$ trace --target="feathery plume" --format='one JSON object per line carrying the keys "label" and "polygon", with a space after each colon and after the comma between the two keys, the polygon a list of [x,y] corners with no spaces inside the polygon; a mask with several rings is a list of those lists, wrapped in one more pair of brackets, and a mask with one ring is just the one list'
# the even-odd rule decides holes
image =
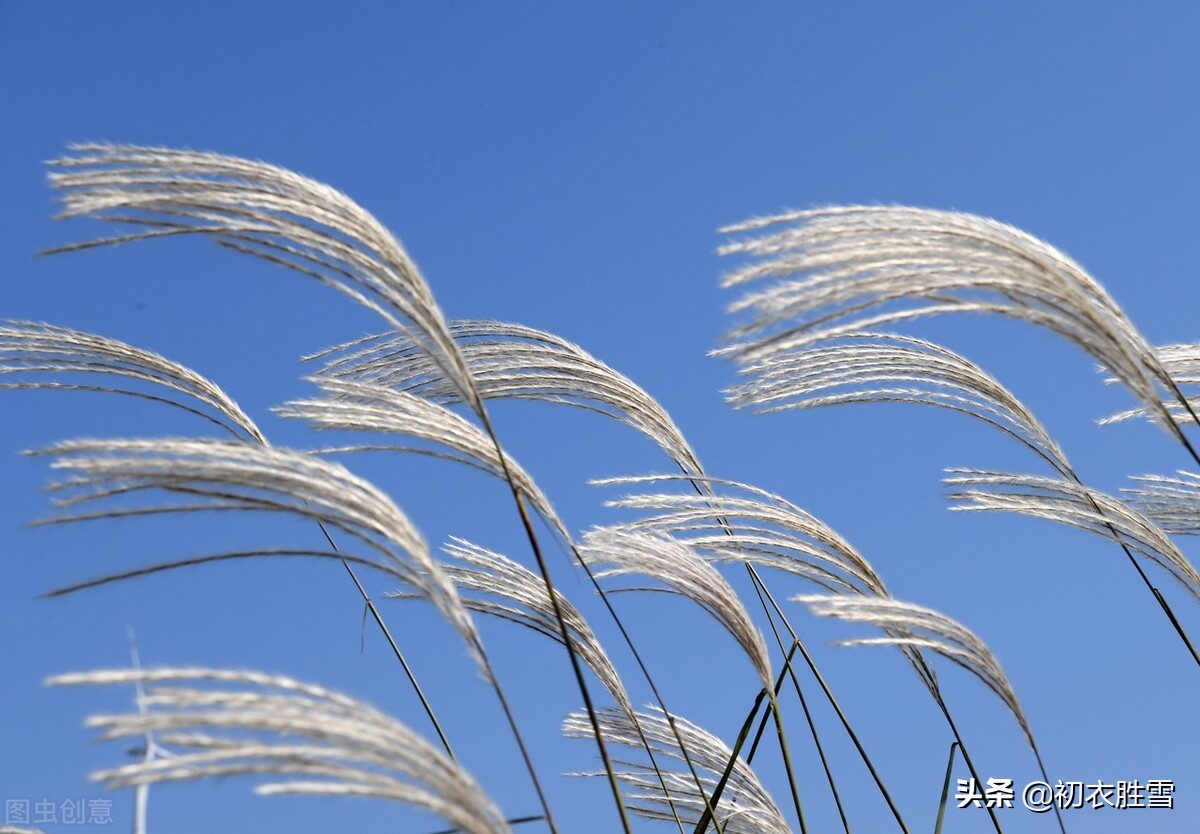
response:
{"label": "feathery plume", "polygon": [[578,551],[588,565],[608,564],[612,566],[597,573],[597,578],[602,578],[640,574],[661,582],[670,591],[693,601],[718,621],[734,638],[749,658],[765,688],[771,689],[773,685],[768,652],[763,638],[734,590],[723,577],[685,542],[666,537],[608,528],[595,528],[587,533]]}
{"label": "feathery plume", "polygon": [[750,380],[727,390],[727,400],[736,408],[749,408],[759,413],[854,403],[893,402],[933,405],[970,415],[1009,434],[1064,473],[1071,470],[1064,454],[1029,410],[999,382],[966,358],[941,346],[925,340],[886,333],[852,332],[805,349],[775,352],[760,361],[747,364],[739,372]]}
{"label": "feathery plume", "polygon": [[1149,559],[1165,569],[1194,596],[1200,599],[1200,576],[1187,558],[1154,521],[1127,502],[1067,479],[963,469],[950,469],[946,483],[956,489],[949,497],[953,504],[952,509],[960,511],[1006,511],[1047,519],[1079,528],[1112,540]]}
{"label": "feathery plume", "polygon": [[[267,442],[256,425],[228,395],[214,383],[189,368],[155,353],[103,336],[37,322],[8,321],[0,329],[0,374],[29,375],[99,374],[153,385],[171,392],[165,396],[151,393],[129,384],[101,385],[37,379],[0,382],[0,388],[31,389],[85,390],[122,394],[164,403],[186,410],[220,426],[237,438],[247,437],[263,445]],[[178,399],[173,395],[182,395],[207,407],[221,418]]]}
{"label": "feathery plume", "polygon": [[[453,561],[443,562],[443,569],[457,588],[463,605],[470,610],[510,621],[526,627],[561,644],[561,631],[544,582],[530,570],[503,555],[458,538],[454,538],[441,549]],[[560,607],[576,652],[592,670],[617,702],[629,715],[635,711],[618,673],[584,616],[556,589]],[[412,593],[401,592],[387,595],[394,598],[413,598]]]}
{"label": "feathery plume", "polygon": [[[475,424],[436,402],[374,384],[316,377],[312,379],[326,396],[318,399],[295,400],[275,409],[281,416],[308,420],[316,430],[337,430],[405,435],[427,443],[433,447],[352,445],[324,451],[355,451],[393,448],[398,451],[410,451],[447,458],[477,468],[503,480],[506,476],[498,444]],[[548,499],[525,470],[505,453],[508,473],[518,488],[565,541],[571,540],[569,533]]]}
{"label": "feathery plume", "polygon": [[749,320],[729,335],[731,344],[722,351],[743,363],[755,363],[820,340],[873,329],[886,323],[951,312],[995,313],[1046,327],[1077,344],[1111,370],[1149,412],[1182,440],[1182,435],[1161,404],[1159,385],[1170,389],[1172,381],[1149,345],[1103,288],[1074,261],[1039,239],[1001,222],[963,213],[903,207],[848,206],[793,212],[749,221],[722,229],[728,233],[752,233],[721,248],[720,253],[748,255],[751,262],[725,275],[724,286],[742,286],[761,279],[781,279],[767,288],[749,292],[730,309],[751,314]]}
{"label": "feathery plume", "polygon": [[[133,515],[202,511],[249,510],[283,512],[315,520],[345,532],[371,550],[373,556],[362,561],[401,580],[430,600],[467,642],[474,656],[481,662],[479,637],[453,586],[431,555],[422,537],[401,510],[379,490],[340,465],[303,452],[242,442],[167,438],[131,440],[78,440],[62,442],[31,454],[55,455],[53,468],[71,475],[49,488],[67,496],[55,502],[62,511],[81,506],[97,508],[51,517],[48,524]],[[174,503],[152,501],[136,506],[109,504],[110,499],[147,493],[168,495]]]}
{"label": "feathery plume", "polygon": [[201,234],[226,247],[293,269],[339,290],[381,315],[392,326],[409,335],[472,408],[479,405],[468,373],[424,277],[398,240],[374,217],[336,189],[277,166],[225,155],[152,147],[82,144],[70,147],[74,154],[51,162],[58,170],[50,175],[51,184],[62,191],[63,218],[84,216],[139,227],[140,231],[59,247],[57,252],[184,234]]}
{"label": "feathery plume", "polygon": [[372,797],[399,801],[439,815],[462,830],[474,834],[496,834],[510,831],[503,816],[466,771],[403,724],[365,704],[317,686],[263,673],[193,668],[100,671],[62,675],[48,679],[52,685],[102,685],[142,683],[149,686],[145,712],[92,716],[87,725],[100,729],[103,739],[134,738],[153,732],[168,735],[175,755],[95,772],[91,778],[113,788],[236,775],[292,777],[258,785],[259,794],[305,794]]}
{"label": "feathery plume", "polygon": [[1122,489],[1130,498],[1130,503],[1167,533],[1182,535],[1200,535],[1200,475],[1179,469],[1175,476],[1147,475],[1133,477],[1141,486],[1135,489]]}
{"label": "feathery plume", "polygon": [[961,624],[933,610],[893,599],[841,596],[802,595],[791,598],[806,605],[816,615],[872,625],[887,632],[887,637],[857,638],[839,642],[843,646],[874,645],[890,645],[911,649],[929,649],[975,674],[996,694],[1015,717],[1035,751],[1036,747],[1030,726],[1022,710],[1014,690],[994,654],[979,638]]}
{"label": "feathery plume", "polygon": [[[733,754],[729,746],[711,733],[679,716],[673,716],[670,723],[660,709],[637,713],[635,725],[629,716],[612,709],[599,712],[600,729],[609,743],[641,748],[643,735],[656,752],[680,761],[691,760],[706,795],[711,795]],[[734,761],[726,789],[729,799],[719,804],[716,815],[719,829],[732,834],[785,834],[790,830],[781,812],[750,766],[739,756]],[[675,818],[663,790],[663,786],[648,764],[624,761],[626,768],[616,774],[628,791],[632,811],[647,820],[671,820]],[[708,808],[691,772],[663,771],[662,775],[676,812],[684,823],[694,827]],[[570,738],[592,738],[594,730],[584,714],[576,711],[565,718],[563,733]],[[686,749],[686,758],[679,745],[680,737]],[[574,774],[599,777],[602,773]]]}
{"label": "feathery plume", "polygon": [[[666,411],[644,390],[573,343],[552,334],[521,325],[490,321],[453,321],[448,328],[458,344],[481,398],[516,398],[571,405],[599,413],[630,426],[656,443],[686,474],[698,474],[702,471],[698,458]],[[320,376],[369,382],[403,391],[447,405],[462,400],[459,392],[445,381],[425,353],[403,332],[375,335],[321,351],[305,360],[325,359]]]}
{"label": "feathery plume", "polygon": [[[1157,346],[1154,350],[1162,367],[1174,381],[1176,388],[1183,397],[1183,402],[1177,397],[1164,400],[1162,405],[1177,423],[1196,423],[1195,413],[1200,412],[1200,394],[1185,395],[1182,388],[1200,386],[1200,343]],[[1146,408],[1140,407],[1121,412],[1099,420],[1100,426],[1148,416]],[[1104,381],[1111,384],[1119,381],[1114,377],[1109,377]]]}
{"label": "feathery plume", "polygon": [[[606,506],[654,513],[631,522],[615,525],[610,529],[680,539],[711,561],[748,563],[772,568],[811,580],[826,590],[889,596],[886,585],[868,561],[848,542],[824,522],[779,495],[739,482],[704,476],[709,493],[637,493],[606,502]],[[653,475],[596,479],[590,483],[603,486],[647,486],[660,483],[691,484],[697,477],[680,475]]]}

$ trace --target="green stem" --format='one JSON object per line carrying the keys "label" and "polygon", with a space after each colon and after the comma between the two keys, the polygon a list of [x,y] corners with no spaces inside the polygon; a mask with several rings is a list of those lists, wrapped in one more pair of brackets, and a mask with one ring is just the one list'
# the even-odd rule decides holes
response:
{"label": "green stem", "polygon": [[950,745],[949,756],[935,825],[934,834],[941,834],[944,816],[946,809],[956,749],[959,745],[957,740]]}

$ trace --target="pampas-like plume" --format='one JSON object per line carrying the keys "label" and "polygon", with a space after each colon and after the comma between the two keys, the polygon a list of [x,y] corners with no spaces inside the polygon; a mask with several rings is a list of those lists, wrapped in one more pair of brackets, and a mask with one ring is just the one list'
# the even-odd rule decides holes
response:
{"label": "pampas-like plume", "polygon": [[[712,493],[640,493],[605,502],[608,506],[656,513],[611,529],[682,539],[712,561],[749,563],[769,567],[809,579],[828,591],[890,596],[885,584],[868,561],[830,526],[780,496],[743,483],[713,478],[702,479]],[[697,477],[680,475],[651,475],[593,480],[594,484],[608,486],[693,483]]]}
{"label": "pampas-like plume", "polygon": [[870,624],[887,632],[887,636],[840,641],[839,645],[891,645],[915,650],[928,649],[969,670],[983,681],[1003,702],[1015,717],[1035,751],[1036,747],[1031,728],[1022,710],[1014,690],[993,653],[975,634],[957,622],[935,611],[913,604],[891,599],[843,596],[802,595],[791,598],[807,605],[814,614],[853,622]]}
{"label": "pampas-like plume", "polygon": [[56,676],[47,682],[56,685],[148,684],[147,712],[94,716],[86,723],[101,730],[103,739],[134,738],[153,732],[169,735],[174,755],[96,772],[91,778],[112,788],[235,775],[263,775],[294,778],[260,784],[255,790],[261,794],[306,794],[373,797],[399,801],[439,815],[462,830],[474,834],[493,834],[510,831],[502,815],[467,771],[397,720],[349,697],[288,678],[252,672],[189,668],[99,671]]}
{"label": "pampas-like plume", "polygon": [[1130,503],[1167,533],[1183,535],[1200,535],[1200,475],[1179,469],[1174,477],[1157,475],[1134,476],[1133,480],[1141,484],[1139,488],[1121,490],[1130,497]]}
{"label": "pampas-like plume", "polygon": [[[1155,352],[1162,366],[1174,381],[1177,388],[1200,385],[1200,344],[1175,344],[1155,347]],[[1200,411],[1200,395],[1195,394],[1184,397],[1182,403],[1178,397],[1164,401],[1162,405],[1169,411],[1175,421],[1182,423],[1196,422],[1195,414]],[[1099,420],[1101,425],[1119,422],[1134,418],[1147,416],[1146,408],[1134,408]],[[1106,382],[1117,382],[1115,378],[1109,377]]]}
{"label": "pampas-like plume", "polygon": [[[666,411],[641,388],[576,345],[552,334],[521,325],[489,321],[451,321],[450,331],[458,343],[481,398],[517,398],[572,405],[617,419],[653,440],[686,474],[699,474],[702,470],[696,455]],[[329,349],[305,359],[326,359],[320,374],[327,377],[365,381],[405,391],[449,405],[461,399],[455,387],[447,384],[428,357],[404,334],[379,334]]]}
{"label": "pampas-like plume", "polygon": [[[470,610],[497,617],[522,625],[557,642],[562,643],[562,635],[545,584],[540,577],[507,557],[464,540],[456,538],[442,547],[445,554],[454,561],[443,563],[443,569],[457,587],[463,604]],[[585,618],[561,593],[556,590],[561,611],[576,652],[592,670],[617,702],[630,715],[634,714],[633,706],[618,673]],[[387,596],[398,598],[412,598],[413,594],[402,592]]]}
{"label": "pampas-like plume", "polygon": [[0,388],[27,389],[87,390],[127,395],[164,403],[183,409],[219,425],[235,437],[247,437],[263,445],[267,442],[256,425],[228,395],[214,383],[186,367],[155,353],[106,337],[38,322],[10,321],[0,328],[0,374],[101,374],[154,385],[197,401],[226,419],[219,419],[169,395],[156,395],[129,385],[96,385],[36,379],[0,383]]}
{"label": "pampas-like plume", "polygon": [[737,594],[724,578],[687,543],[667,537],[610,528],[595,528],[587,533],[578,551],[588,565],[607,564],[613,566],[597,573],[597,578],[602,578],[635,574],[646,576],[662,583],[670,591],[690,599],[716,619],[731,634],[750,660],[766,689],[771,690],[773,683],[766,644]]}
{"label": "pampas-like plume", "polygon": [[483,665],[478,634],[454,587],[431,555],[422,537],[401,510],[379,490],[340,465],[303,452],[242,442],[167,438],[130,440],[76,440],[59,443],[33,453],[56,455],[52,467],[72,475],[50,487],[69,496],[56,501],[63,510],[132,494],[160,491],[179,503],[160,502],[131,507],[102,503],[98,509],[55,516],[49,522],[65,522],[130,515],[208,510],[252,510],[285,512],[309,518],[344,531],[372,550],[374,557],[361,560],[405,582],[430,600],[467,642],[475,658]]}
{"label": "pampas-like plume", "polygon": [[480,406],[467,370],[422,274],[397,239],[374,217],[336,189],[276,166],[224,155],[151,147],[84,144],[72,146],[74,154],[52,162],[61,171],[50,174],[50,182],[63,193],[63,217],[82,216],[141,227],[142,231],[61,247],[58,252],[182,234],[202,234],[225,246],[299,271],[343,292],[376,312],[425,351],[437,369],[473,408]]}
{"label": "pampas-like plume", "polygon": [[[386,447],[363,445],[340,447],[331,451],[350,451],[392,448],[444,457],[475,467],[503,480],[506,476],[498,445],[478,426],[438,403],[372,383],[344,381],[317,377],[312,379],[326,395],[322,398],[292,401],[274,410],[283,416],[308,420],[315,429],[371,432],[406,435],[433,445],[432,449],[424,447]],[[507,471],[518,488],[565,541],[570,541],[570,535],[548,499],[528,474],[510,457],[506,455]]]}
{"label": "pampas-like plume", "polygon": [[822,343],[806,349],[774,353],[740,369],[751,380],[726,391],[728,399],[736,408],[750,408],[759,413],[852,403],[893,402],[933,405],[963,413],[982,420],[1015,438],[1064,473],[1071,471],[1064,454],[1029,410],[998,381],[961,355],[928,341],[891,333],[846,333],[831,344]]}
{"label": "pampas-like plume", "polygon": [[725,276],[725,286],[739,286],[762,278],[783,278],[765,289],[750,292],[733,306],[733,312],[750,311],[750,320],[730,334],[731,345],[723,351],[744,363],[755,363],[823,339],[875,328],[885,323],[950,312],[994,313],[1044,326],[1076,343],[1112,371],[1146,409],[1182,440],[1182,435],[1161,403],[1158,385],[1171,389],[1171,379],[1146,341],[1101,286],[1062,252],[1012,226],[969,214],[904,207],[851,206],[793,212],[749,221],[723,229],[728,233],[754,233],[720,248],[723,254],[747,254],[753,261]]}
{"label": "pampas-like plume", "polygon": [[1069,480],[1027,475],[950,468],[946,483],[956,489],[950,496],[955,511],[1005,511],[1052,520],[1088,531],[1119,543],[1151,560],[1166,570],[1194,596],[1200,599],[1200,576],[1187,558],[1155,522],[1127,502]]}
{"label": "pampas-like plume", "polygon": [[[637,726],[622,712],[609,709],[599,713],[601,731],[609,742],[641,748],[643,735],[656,752],[681,761],[690,759],[706,794],[711,795],[733,754],[725,743],[704,729],[678,716],[669,722],[660,710],[637,713]],[[663,779],[670,793],[670,804],[658,779],[649,765],[623,761],[629,769],[617,772],[617,776],[627,788],[633,812],[645,818],[655,820],[673,820],[672,803],[681,820],[691,826],[698,824],[707,807],[691,772],[662,772]],[[719,830],[732,834],[785,834],[790,830],[781,812],[750,766],[740,756],[735,761],[726,786],[727,795],[736,797],[718,804],[716,816]],[[594,730],[583,713],[575,712],[565,719],[562,732],[569,737],[591,739]],[[680,748],[678,738],[682,738],[686,751],[686,758]],[[603,773],[575,774],[600,777]]]}

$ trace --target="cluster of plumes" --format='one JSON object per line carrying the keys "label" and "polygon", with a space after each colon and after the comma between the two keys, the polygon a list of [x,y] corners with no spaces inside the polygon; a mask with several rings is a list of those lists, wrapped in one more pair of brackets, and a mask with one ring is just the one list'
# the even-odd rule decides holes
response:
{"label": "cluster of plumes", "polygon": [[[609,743],[641,748],[645,737],[655,753],[680,762],[690,761],[705,792],[702,796],[692,772],[661,770],[662,782],[649,764],[626,761],[617,775],[626,787],[631,811],[645,818],[655,820],[679,820],[689,827],[697,826],[708,806],[705,796],[710,797],[731,760],[733,765],[725,790],[725,797],[716,809],[715,820],[720,829],[730,834],[784,834],[791,831],[779,809],[750,766],[740,757],[734,758],[731,749],[716,736],[679,716],[668,718],[660,711],[638,712],[635,725],[630,717],[617,710],[603,710],[599,715],[601,732]],[[567,716],[562,729],[568,737],[591,738],[594,732],[585,715],[578,712]],[[582,774],[597,777],[603,773]],[[687,754],[680,747],[681,738]]]}
{"label": "cluster of plumes", "polygon": [[[553,334],[516,324],[488,321],[453,321],[449,326],[480,396],[485,399],[513,398],[568,405],[599,413],[624,423],[652,440],[688,475],[697,475],[703,472],[696,455],[664,408],[641,388],[576,345]],[[461,401],[461,393],[439,371],[426,352],[405,333],[387,333],[340,345],[310,356],[309,360],[324,359],[321,377],[366,382],[413,394],[446,405]]]}
{"label": "cluster of plumes", "polygon": [[[488,321],[446,323],[414,261],[379,221],[332,188],[273,166],[220,155],[154,148],[86,145],[58,162],[51,181],[64,192],[64,214],[134,225],[135,232],[65,247],[71,249],[191,233],[315,278],[373,309],[396,330],[317,353],[319,396],[287,403],[278,412],[319,429],[402,436],[400,443],[347,445],[322,452],[385,449],[414,451],[462,463],[511,481],[569,546],[572,540],[544,494],[492,436],[482,401],[506,397],[569,405],[614,418],[656,442],[683,474],[607,480],[636,487],[668,483],[695,491],[634,494],[610,503],[648,516],[588,533],[576,552],[604,578],[643,577],[698,604],[734,637],[766,688],[773,686],[768,650],[747,609],[714,565],[733,562],[774,568],[809,580],[834,596],[797,596],[817,614],[877,626],[884,635],[846,643],[896,645],[939,699],[936,677],[921,652],[928,649],[970,670],[1002,699],[1033,744],[1030,727],[995,656],[963,625],[927,609],[895,601],[872,566],[834,530],[779,495],[706,475],[695,453],[662,407],[637,385],[565,339],[532,328]],[[1051,518],[1098,532],[1159,563],[1200,597],[1200,577],[1153,521],[1173,532],[1200,532],[1195,507],[1200,478],[1148,479],[1129,505],[1081,486],[1058,446],[1013,394],[965,358],[924,340],[875,331],[878,326],[953,311],[1000,314],[1047,327],[1086,349],[1137,396],[1143,412],[1180,434],[1175,422],[1186,411],[1177,385],[1200,380],[1200,351],[1193,346],[1152,350],[1099,285],[1065,255],[1012,227],[969,215],[904,208],[849,207],[794,213],[752,221],[724,230],[747,236],[721,249],[751,259],[724,279],[728,286],[757,286],[732,308],[751,317],[719,352],[738,361],[746,381],[729,392],[731,403],[761,412],[858,402],[906,402],[941,406],[976,417],[1014,437],[1053,466],[1059,479],[960,471],[953,477],[959,509],[1006,509]],[[648,749],[700,767],[701,777],[625,762],[617,775],[643,817],[697,822],[733,753],[718,739],[679,718],[636,712],[612,663],[580,612],[538,576],[502,555],[457,539],[438,562],[401,510],[376,488],[322,457],[270,446],[247,416],[215,384],[161,357],[115,341],[45,325],[17,322],[0,329],[0,372],[24,375],[2,386],[110,391],[169,402],[224,426],[239,442],[180,440],[79,440],[47,449],[70,477],[59,484],[61,521],[170,512],[252,510],[298,514],[350,536],[362,554],[276,549],[213,554],[105,577],[99,582],[198,562],[266,555],[329,556],[371,565],[404,584],[399,596],[428,599],[452,623],[490,676],[470,611],[506,619],[570,645],[610,692],[620,708],[599,712],[599,728],[581,713],[567,718],[566,733]],[[59,683],[154,683],[149,713],[92,719],[110,738],[167,732],[179,755],[102,772],[98,777],[113,786],[238,773],[286,775],[299,779],[260,786],[261,791],[387,796],[439,813],[463,831],[505,831],[504,820],[458,767],[394,720],[326,690],[256,674],[183,669],[66,675]],[[750,769],[738,759],[715,820],[728,832],[788,831],[784,819]],[[107,374],[119,382],[97,385],[24,378],[44,374]],[[465,402],[487,430],[450,409]]]}
{"label": "cluster of plumes", "polygon": [[48,682],[59,685],[147,684],[144,711],[129,714],[93,716],[87,724],[100,730],[104,739],[136,738],[155,732],[171,755],[96,772],[92,778],[112,788],[239,775],[270,777],[256,787],[258,793],[370,797],[398,801],[439,815],[460,830],[474,834],[494,834],[511,831],[504,818],[465,769],[403,724],[363,703],[312,684],[255,672],[189,668],[101,671],[57,676]]}
{"label": "cluster of plumes", "polygon": [[1101,286],[1070,258],[1042,241],[1006,224],[969,214],[904,207],[850,206],[787,213],[734,225],[722,231],[745,236],[722,247],[722,254],[748,256],[748,262],[725,276],[724,285],[741,287],[776,278],[763,289],[751,289],[730,309],[749,318],[729,335],[730,344],[722,351],[745,366],[764,366],[821,341],[872,331],[884,325],[950,312],[993,313],[1045,327],[1076,343],[1109,369],[1134,395],[1146,412],[1181,437],[1158,391],[1173,390],[1173,380],[1155,352]]}

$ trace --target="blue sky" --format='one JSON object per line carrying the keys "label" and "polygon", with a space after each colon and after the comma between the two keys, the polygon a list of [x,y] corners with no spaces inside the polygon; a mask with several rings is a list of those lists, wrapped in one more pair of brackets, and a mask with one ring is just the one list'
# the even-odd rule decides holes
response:
{"label": "blue sky", "polygon": [[[0,153],[6,199],[0,202],[1,314],[99,332],[162,352],[217,380],[281,444],[309,447],[321,441],[267,409],[310,392],[298,356],[381,328],[371,315],[314,283],[190,239],[43,259],[35,251],[102,232],[87,220],[56,224],[43,162],[82,140],[193,147],[265,159],[335,185],[373,212],[406,243],[449,317],[517,321],[566,336],[637,381],[668,408],[711,472],[778,491],[832,524],[872,561],[898,596],[942,610],[977,631],[1000,656],[1030,717],[1053,777],[1066,780],[1175,779],[1176,811],[1073,811],[1068,827],[1091,832],[1192,831],[1200,824],[1200,770],[1194,754],[1196,672],[1115,546],[1040,522],[948,514],[940,474],[947,465],[1038,471],[1023,450],[954,414],[881,406],[756,417],[730,411],[720,397],[734,370],[706,355],[729,325],[716,228],[760,213],[835,203],[900,203],[977,212],[1020,226],[1069,253],[1099,279],[1153,343],[1196,340],[1194,283],[1200,18],[1188,4],[839,5],[609,4],[601,6],[445,4],[96,4],[0,4]],[[318,564],[239,565],[162,576],[56,601],[36,598],[50,588],[115,568],[246,542],[310,542],[311,529],[276,522],[128,521],[91,527],[28,529],[49,508],[47,463],[15,454],[65,437],[200,434],[205,427],[149,405],[60,393],[5,392],[0,403],[6,450],[0,512],[6,567],[0,590],[0,797],[52,801],[105,796],[85,774],[124,758],[122,746],[93,744],[82,717],[129,708],[130,692],[46,691],[47,674],[126,664],[125,626],[136,628],[145,663],[263,668],[343,689],[422,727],[418,708],[372,628],[360,647],[361,605],[340,569]],[[1089,357],[1045,334],[1007,322],[947,320],[920,329],[980,362],[1032,408],[1094,486],[1113,491],[1130,475],[1188,466],[1181,450],[1148,424],[1097,428],[1095,418],[1129,406],[1127,393],[1103,385]],[[949,738],[927,695],[899,658],[880,650],[828,648],[846,629],[817,621],[794,611],[915,830],[931,830]],[[666,470],[667,463],[649,442],[591,414],[505,403],[495,409],[499,433],[576,530],[616,519],[588,478]],[[466,764],[511,817],[536,809],[493,700],[452,635],[417,604],[388,602],[383,608],[439,705]],[[557,740],[559,718],[579,704],[559,648],[490,622],[484,632],[509,683],[565,831],[612,831],[617,823],[603,786],[555,775],[594,766],[590,746]],[[730,738],[754,694],[754,675],[723,634],[680,601],[621,599],[677,711]],[[439,822],[378,804],[253,797],[246,781],[154,789],[151,830],[430,830]],[[365,456],[345,462],[389,491],[435,545],[454,534],[528,560],[501,486],[430,461]],[[946,692],[983,771],[1022,782],[1037,775],[1018,728],[975,679],[946,667]],[[889,816],[827,714],[822,718],[858,831],[888,830]],[[806,747],[801,775],[815,831],[837,824]],[[560,558],[555,570],[607,638],[611,635],[583,585]],[[1006,831],[1050,831],[1053,820],[1013,810]],[[946,831],[988,831],[983,814],[951,811]],[[1200,629],[1195,603],[1165,586],[1190,629]],[[787,796],[776,761],[760,768],[781,804]],[[131,795],[114,794],[114,826],[128,826]],[[781,580],[780,596],[810,590]]]}

